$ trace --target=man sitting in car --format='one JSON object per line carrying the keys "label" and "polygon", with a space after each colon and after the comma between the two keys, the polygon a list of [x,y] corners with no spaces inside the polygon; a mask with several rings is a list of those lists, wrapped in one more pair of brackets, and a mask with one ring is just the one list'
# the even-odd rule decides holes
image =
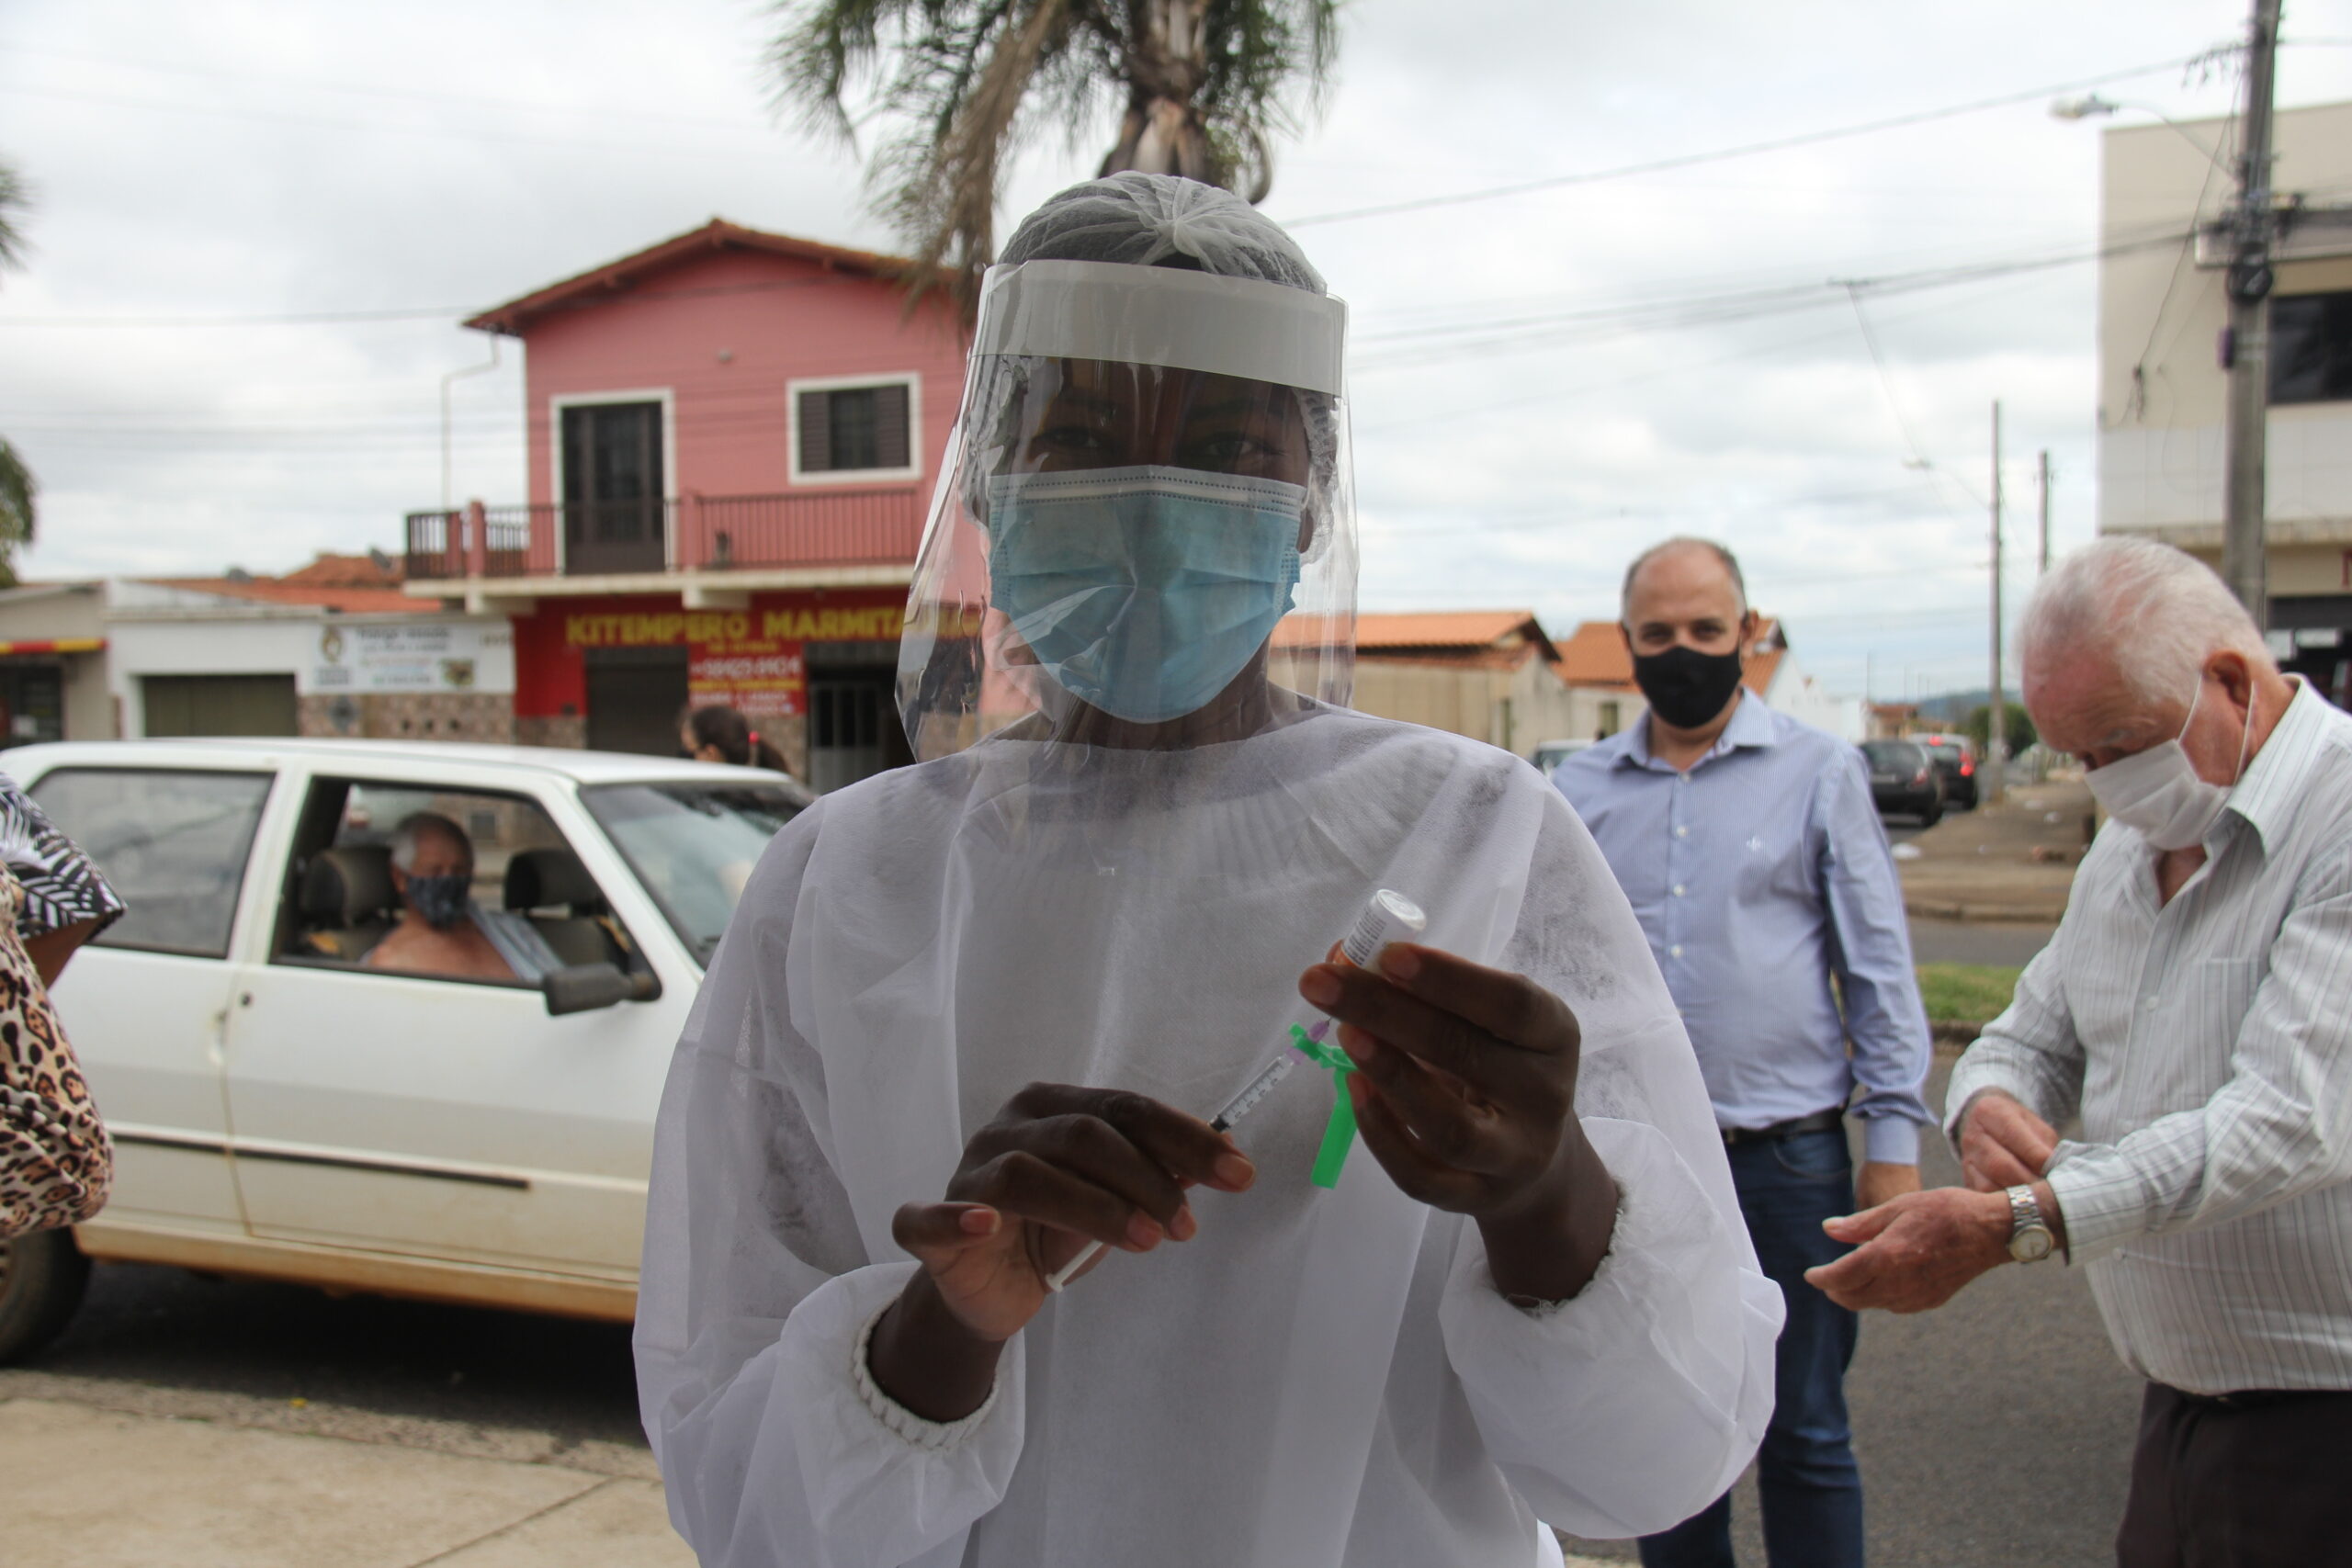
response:
{"label": "man sitting in car", "polygon": [[430,812],[408,816],[393,829],[389,841],[391,880],[402,909],[397,924],[366,954],[365,966],[463,978],[537,982],[560,963],[537,932],[521,916],[484,909],[473,901],[474,852],[467,832],[450,818]]}

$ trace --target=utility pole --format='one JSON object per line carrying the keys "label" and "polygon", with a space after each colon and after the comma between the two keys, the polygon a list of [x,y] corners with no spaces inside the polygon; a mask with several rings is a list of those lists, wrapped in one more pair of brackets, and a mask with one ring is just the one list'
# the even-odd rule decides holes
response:
{"label": "utility pole", "polygon": [[1991,534],[1991,597],[1990,675],[1987,740],[1979,787],[1987,803],[1999,804],[2005,793],[2006,710],[2003,662],[2001,409],[1997,399],[1992,406]]}
{"label": "utility pole", "polygon": [[2237,208],[2233,222],[2234,256],[2224,276],[2229,314],[2220,357],[2228,376],[2225,429],[2225,483],[2222,577],[2259,626],[2267,626],[2267,564],[2264,513],[2269,329],[2267,297],[2274,280],[2271,251],[2276,227],[2271,181],[2273,92],[2281,0],[2254,0],[2247,43],[2246,96]]}
{"label": "utility pole", "polygon": [[2049,452],[2045,449],[2039,454],[2038,468],[2040,544],[2038,573],[2045,576],[2049,569],[2051,554],[2051,526],[2052,473]]}

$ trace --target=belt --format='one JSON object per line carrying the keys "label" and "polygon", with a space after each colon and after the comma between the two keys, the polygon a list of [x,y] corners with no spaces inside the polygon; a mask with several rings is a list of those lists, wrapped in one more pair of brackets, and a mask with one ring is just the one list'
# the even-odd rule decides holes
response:
{"label": "belt", "polygon": [[2299,1390],[2243,1390],[2212,1394],[2202,1394],[2164,1386],[2177,1397],[2193,1405],[2214,1406],[2231,1410],[2250,1410],[2312,1399],[2328,1400],[2352,1399],[2352,1392],[2323,1389]]}
{"label": "belt", "polygon": [[1843,1111],[1839,1109],[1831,1109],[1815,1113],[1774,1123],[1759,1128],[1721,1128],[1724,1143],[1727,1147],[1760,1140],[1776,1140],[1802,1134],[1839,1130],[1843,1123]]}

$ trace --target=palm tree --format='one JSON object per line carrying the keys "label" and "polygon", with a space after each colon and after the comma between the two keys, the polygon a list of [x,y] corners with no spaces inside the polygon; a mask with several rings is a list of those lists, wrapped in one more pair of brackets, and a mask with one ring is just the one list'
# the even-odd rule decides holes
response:
{"label": "palm tree", "polygon": [[31,205],[29,188],[15,166],[0,159],[0,267],[23,265],[27,246],[22,231],[16,226],[17,220]]}
{"label": "palm tree", "polygon": [[[36,480],[11,443],[0,435],[0,588],[16,586],[15,551],[34,539]],[[0,160],[0,267],[23,266],[27,245],[17,220],[30,207],[29,191],[16,167]]]}
{"label": "palm tree", "polygon": [[1021,146],[1057,122],[1073,141],[1099,125],[1105,99],[1125,99],[1117,139],[1100,172],[1136,170],[1181,175],[1236,190],[1257,203],[1271,190],[1271,137],[1300,122],[1284,94],[1296,85],[1312,106],[1330,81],[1341,0],[776,0],[784,28],[768,53],[781,96],[818,127],[854,135],[853,98],[910,129],[876,151],[867,168],[878,211],[900,231],[913,254],[918,288],[947,267],[956,294],[968,307],[979,271],[993,257],[994,213],[1003,175]]}
{"label": "palm tree", "polygon": [[17,548],[31,542],[34,538],[36,480],[11,443],[5,437],[0,437],[0,589],[17,586],[14,557]]}

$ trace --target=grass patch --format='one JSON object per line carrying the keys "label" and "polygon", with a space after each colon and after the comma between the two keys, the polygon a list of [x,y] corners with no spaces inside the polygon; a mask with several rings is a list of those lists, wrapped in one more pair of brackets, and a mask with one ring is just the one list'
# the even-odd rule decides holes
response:
{"label": "grass patch", "polygon": [[2008,1007],[2022,968],[2007,966],[1936,963],[1917,965],[1917,976],[1928,1017],[1932,1021],[1986,1022]]}

